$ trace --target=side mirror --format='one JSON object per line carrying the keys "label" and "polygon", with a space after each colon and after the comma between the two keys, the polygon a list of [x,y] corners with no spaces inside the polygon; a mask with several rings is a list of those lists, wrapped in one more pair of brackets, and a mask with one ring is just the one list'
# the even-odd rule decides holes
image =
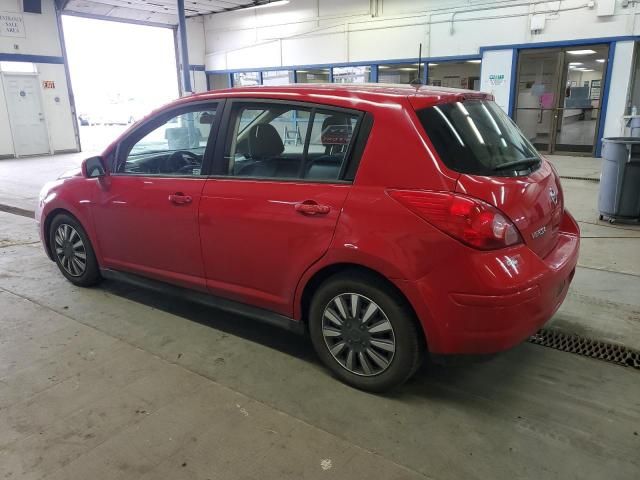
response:
{"label": "side mirror", "polygon": [[102,177],[106,176],[106,170],[104,167],[102,157],[98,156],[94,156],[84,160],[81,165],[82,173],[85,178],[95,178]]}

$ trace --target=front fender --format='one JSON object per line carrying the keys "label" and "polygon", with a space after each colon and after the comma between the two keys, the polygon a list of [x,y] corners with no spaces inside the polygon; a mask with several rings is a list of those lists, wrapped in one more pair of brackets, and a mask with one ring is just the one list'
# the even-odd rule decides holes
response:
{"label": "front fender", "polygon": [[48,256],[53,260],[48,239],[48,228],[52,219],[56,214],[65,212],[75,217],[87,233],[99,264],[103,263],[96,236],[91,210],[94,199],[97,179],[87,179],[83,177],[75,176],[50,182],[41,193],[36,214],[40,236]]}

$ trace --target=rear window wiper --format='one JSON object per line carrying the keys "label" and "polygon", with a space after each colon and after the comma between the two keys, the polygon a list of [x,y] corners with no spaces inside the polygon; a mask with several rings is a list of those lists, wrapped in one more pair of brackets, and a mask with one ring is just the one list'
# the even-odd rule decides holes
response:
{"label": "rear window wiper", "polygon": [[514,167],[527,167],[532,166],[540,162],[540,158],[536,157],[529,157],[531,158],[520,159],[520,160],[504,163],[493,168],[494,171],[502,170]]}

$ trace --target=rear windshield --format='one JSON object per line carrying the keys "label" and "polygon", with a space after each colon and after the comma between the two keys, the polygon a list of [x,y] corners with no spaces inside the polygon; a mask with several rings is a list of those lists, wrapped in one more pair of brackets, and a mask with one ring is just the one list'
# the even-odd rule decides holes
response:
{"label": "rear windshield", "polygon": [[540,158],[534,147],[524,136],[512,120],[494,102],[485,100],[467,100],[467,101],[442,104],[417,111],[418,117],[441,159],[448,168],[458,172],[479,175],[518,175],[527,174],[540,166]]}

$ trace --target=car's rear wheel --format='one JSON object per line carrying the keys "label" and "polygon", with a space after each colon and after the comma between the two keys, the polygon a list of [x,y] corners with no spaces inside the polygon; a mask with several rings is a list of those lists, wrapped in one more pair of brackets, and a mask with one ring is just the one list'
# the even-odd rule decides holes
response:
{"label": "car's rear wheel", "polygon": [[49,244],[56,263],[62,274],[72,283],[79,286],[86,287],[94,285],[101,280],[98,264],[90,241],[84,229],[76,219],[66,214],[59,214],[52,220],[49,230]]}
{"label": "car's rear wheel", "polygon": [[312,299],[309,314],[309,331],[314,348],[325,365],[340,379],[350,385],[363,390],[381,392],[401,384],[411,377],[418,367],[422,357],[422,331],[418,328],[413,311],[401,297],[383,281],[374,276],[355,272],[332,276],[319,287]]}

